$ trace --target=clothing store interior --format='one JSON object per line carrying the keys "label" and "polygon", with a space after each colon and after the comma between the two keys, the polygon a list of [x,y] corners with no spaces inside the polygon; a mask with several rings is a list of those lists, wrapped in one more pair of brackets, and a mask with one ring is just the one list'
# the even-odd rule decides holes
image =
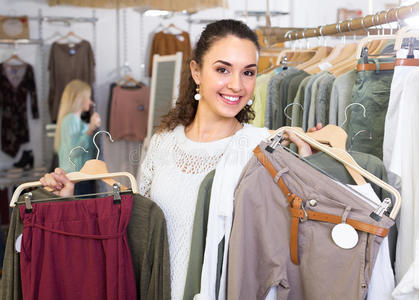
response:
{"label": "clothing store interior", "polygon": [[419,203],[419,175],[419,121],[419,2],[407,0],[193,0],[173,1],[151,0],[1,0],[0,11],[0,229],[0,300],[41,299],[91,299],[238,300],[269,299],[310,300],[419,299]]}

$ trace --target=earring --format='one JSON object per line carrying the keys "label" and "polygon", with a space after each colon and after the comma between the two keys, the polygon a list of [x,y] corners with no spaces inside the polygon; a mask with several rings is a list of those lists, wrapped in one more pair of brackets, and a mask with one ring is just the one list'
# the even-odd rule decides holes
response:
{"label": "earring", "polygon": [[252,106],[253,102],[252,98],[251,100],[250,98],[249,101],[247,103],[248,106]]}
{"label": "earring", "polygon": [[198,101],[201,99],[201,96],[199,92],[200,91],[199,86],[200,85],[197,85],[196,92],[195,96],[194,94],[194,98],[197,102]]}

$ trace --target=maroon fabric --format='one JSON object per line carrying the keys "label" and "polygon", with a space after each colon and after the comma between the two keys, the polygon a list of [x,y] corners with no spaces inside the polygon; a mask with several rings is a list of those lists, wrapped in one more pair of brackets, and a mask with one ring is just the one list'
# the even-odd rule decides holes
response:
{"label": "maroon fabric", "polygon": [[25,205],[20,206],[20,214],[24,225],[20,260],[23,300],[51,299],[70,300],[87,300],[98,299],[109,300],[136,299],[136,287],[132,261],[126,234],[133,203],[132,195],[121,195],[121,204],[114,204],[112,196],[104,198],[34,204],[32,212],[25,212]]}

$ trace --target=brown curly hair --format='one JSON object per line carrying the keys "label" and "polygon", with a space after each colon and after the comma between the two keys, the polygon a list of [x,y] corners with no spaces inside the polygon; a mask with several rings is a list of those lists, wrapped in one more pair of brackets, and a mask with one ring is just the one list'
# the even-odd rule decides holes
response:
{"label": "brown curly hair", "polygon": [[[240,21],[229,19],[225,19],[208,24],[202,33],[193,52],[192,57],[188,59],[182,69],[183,71],[181,77],[180,92],[174,108],[171,109],[168,114],[163,117],[160,125],[157,129],[157,132],[168,131],[172,130],[180,124],[186,127],[191,124],[195,117],[198,105],[198,101],[194,100],[197,86],[193,80],[189,65],[192,60],[196,61],[200,68],[202,65],[204,56],[215,42],[229,35],[244,39],[247,39],[254,43],[258,51],[260,50],[257,36],[247,25]],[[255,118],[254,110],[250,106],[246,105],[235,117],[240,123],[246,123]]]}

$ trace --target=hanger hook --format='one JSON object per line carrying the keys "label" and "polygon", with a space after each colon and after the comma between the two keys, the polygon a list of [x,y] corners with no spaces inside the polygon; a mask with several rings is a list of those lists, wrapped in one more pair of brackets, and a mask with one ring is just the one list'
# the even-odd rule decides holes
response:
{"label": "hanger hook", "polygon": [[284,34],[284,39],[289,39],[289,36],[288,36],[290,32],[291,34],[292,30],[290,30],[288,31]]}
{"label": "hanger hook", "polygon": [[401,7],[398,7],[396,10],[395,17],[396,15],[397,24],[399,30],[401,28],[400,21],[401,21],[399,17],[399,11]]}
{"label": "hanger hook", "polygon": [[377,17],[378,22],[377,20],[378,25],[381,29],[381,32],[383,36],[384,34],[384,28],[382,24],[380,23],[381,21],[381,12],[377,12],[375,16],[374,15],[374,19],[376,15]]}
{"label": "hanger hook", "polygon": [[72,155],[73,151],[77,149],[82,149],[85,153],[89,153],[88,152],[84,147],[80,146],[77,146],[75,147],[69,152],[68,159],[73,166],[75,171],[76,171],[76,165],[72,160]]}
{"label": "hanger hook", "polygon": [[369,139],[371,140],[372,138],[371,131],[367,130],[368,129],[364,129],[359,131],[351,137],[350,148],[349,146],[349,151],[351,151],[353,145],[354,139],[355,141],[356,136],[364,132],[368,132],[369,134],[368,140]]}
{"label": "hanger hook", "polygon": [[345,118],[344,122],[343,122],[341,127],[343,127],[343,126],[347,121],[347,112],[348,108],[352,107],[350,106],[358,105],[362,107],[363,109],[363,117],[366,118],[366,109],[364,105],[360,103],[352,103],[347,106],[346,106],[345,110],[344,114],[345,112]]}
{"label": "hanger hook", "polygon": [[386,25],[387,23],[390,27],[390,35],[394,34],[393,33],[393,29],[389,22],[388,21],[388,15],[391,9],[387,9],[386,13],[385,14],[385,19]]}
{"label": "hanger hook", "polygon": [[98,146],[97,145],[95,140],[97,135],[101,133],[106,133],[109,137],[111,142],[114,142],[114,140],[113,140],[111,135],[108,131],[102,130],[100,131],[98,131],[93,137],[93,143],[97,151],[96,160],[99,158],[100,150]]}
{"label": "hanger hook", "polygon": [[304,111],[304,110],[303,106],[299,103],[289,103],[284,109],[284,114],[286,117],[287,118],[290,120],[292,120],[292,119],[287,113],[288,106],[289,107],[295,105],[299,105],[303,111]]}
{"label": "hanger hook", "polygon": [[369,31],[370,30],[366,29],[364,22],[364,21],[366,17],[365,15],[361,20],[361,24],[364,30],[367,34],[368,37],[369,35]]}

